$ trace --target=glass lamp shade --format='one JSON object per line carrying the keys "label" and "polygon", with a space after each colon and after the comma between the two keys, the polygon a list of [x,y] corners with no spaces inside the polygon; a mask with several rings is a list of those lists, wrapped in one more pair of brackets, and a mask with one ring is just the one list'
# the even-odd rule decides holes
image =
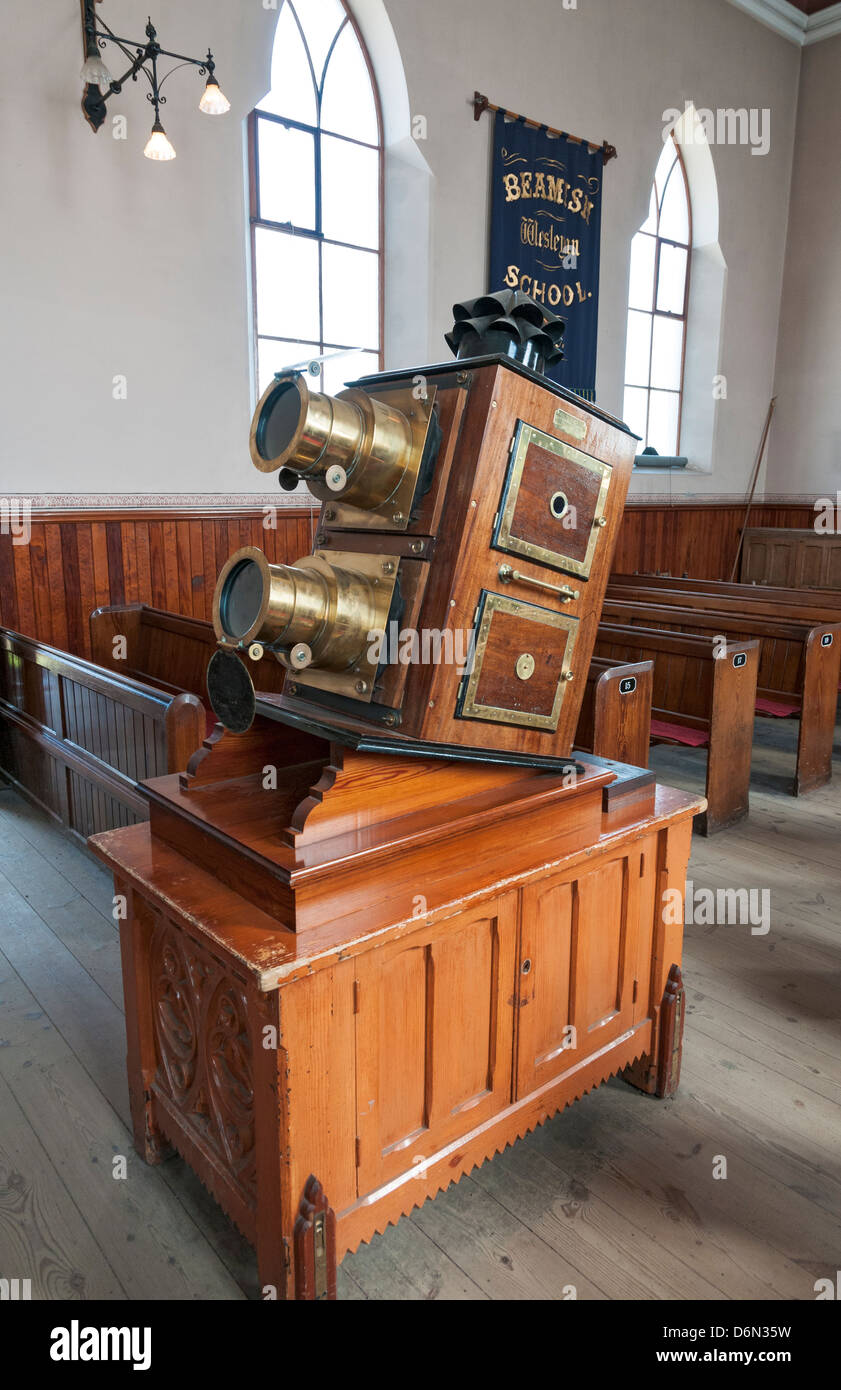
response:
{"label": "glass lamp shade", "polygon": [[227,113],[230,109],[230,103],[221,91],[218,82],[214,77],[209,77],[198,107],[204,114],[219,115]]}
{"label": "glass lamp shade", "polygon": [[86,85],[98,87],[104,94],[109,91],[113,78],[104,61],[97,53],[87,57],[80,74],[82,80]]}
{"label": "glass lamp shade", "polygon": [[144,154],[147,158],[159,161],[169,161],[176,158],[176,152],[169,140],[162,125],[157,120],[152,128],[152,132],[144,150]]}

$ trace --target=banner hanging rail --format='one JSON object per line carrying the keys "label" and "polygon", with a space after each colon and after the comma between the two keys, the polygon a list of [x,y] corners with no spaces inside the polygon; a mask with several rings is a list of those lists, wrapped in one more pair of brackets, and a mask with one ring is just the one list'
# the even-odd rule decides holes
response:
{"label": "banner hanging rail", "polygon": [[616,148],[605,140],[601,144],[590,141],[526,117],[490,102],[487,96],[475,91],[471,103],[474,110],[474,120],[478,122],[485,111],[500,112],[508,119],[524,123],[527,127],[544,130],[550,135],[560,137],[577,144],[586,145],[594,152],[600,149],[603,154],[605,164],[617,156]]}

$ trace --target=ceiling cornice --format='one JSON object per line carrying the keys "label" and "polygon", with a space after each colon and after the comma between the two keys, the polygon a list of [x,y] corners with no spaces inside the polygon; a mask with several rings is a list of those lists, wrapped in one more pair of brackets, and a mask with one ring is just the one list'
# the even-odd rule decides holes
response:
{"label": "ceiling cornice", "polygon": [[730,0],[731,3],[778,33],[800,46],[811,44],[841,34],[841,3],[835,4],[809,17],[787,0]]}
{"label": "ceiling cornice", "polygon": [[841,34],[841,3],[837,3],[809,17],[804,41],[807,45]]}

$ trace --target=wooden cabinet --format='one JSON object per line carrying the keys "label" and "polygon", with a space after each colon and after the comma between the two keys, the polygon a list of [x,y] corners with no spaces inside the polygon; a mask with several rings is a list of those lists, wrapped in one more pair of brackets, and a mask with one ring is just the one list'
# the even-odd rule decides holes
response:
{"label": "wooden cabinet", "polygon": [[358,958],[354,987],[358,1172],[360,1197],[424,1161],[469,1126],[477,1125],[547,1083],[574,1072],[578,1064],[608,1049],[651,1013],[651,954],[654,925],[657,838],[651,835],[591,868],[542,879],[474,911]]}
{"label": "wooden cabinet", "polygon": [[630,853],[614,857],[577,876],[567,875],[534,883],[523,890],[523,919],[519,971],[517,1074],[517,1095],[523,1095],[575,1068],[576,1064],[610,1045],[637,1020],[636,1003],[648,1011],[648,978],[641,982],[638,977],[641,936],[650,940],[652,921],[651,894],[647,891],[652,875],[651,855],[637,848]]}
{"label": "wooden cabinet", "polygon": [[466,1127],[482,1122],[509,1103],[511,1089],[517,896],[509,893],[479,911],[460,914],[430,933],[425,932],[360,958],[357,979],[357,1098],[360,1194],[365,1193],[439,1150]]}
{"label": "wooden cabinet", "polygon": [[[663,919],[663,892],[684,884],[692,821],[704,801],[654,784],[651,774],[582,758],[575,780],[533,770],[384,758],[325,745],[320,756],[290,728],[263,723],[247,735],[211,740],[188,774],[147,783],[151,822],[99,836],[91,843],[111,867],[129,915],[121,924],[131,1107],[136,1148],[149,1162],[159,1162],[174,1145],[256,1248],[261,1283],[284,1298],[330,1296],[329,1264],[615,1073],[650,1093],[672,1094],[679,1070],[682,924]],[[282,768],[283,806],[260,789],[260,768]]]}

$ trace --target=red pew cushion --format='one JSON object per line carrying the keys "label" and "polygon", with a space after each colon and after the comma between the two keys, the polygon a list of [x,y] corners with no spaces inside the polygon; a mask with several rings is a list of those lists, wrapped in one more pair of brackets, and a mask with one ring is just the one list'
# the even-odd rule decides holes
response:
{"label": "red pew cushion", "polygon": [[763,697],[757,697],[755,707],[757,713],[780,718],[788,717],[800,711],[800,702],[783,699],[773,700]]}
{"label": "red pew cushion", "polygon": [[699,729],[691,728],[671,722],[652,719],[651,724],[651,737],[668,739],[688,746],[699,747],[709,745],[709,732]]}

